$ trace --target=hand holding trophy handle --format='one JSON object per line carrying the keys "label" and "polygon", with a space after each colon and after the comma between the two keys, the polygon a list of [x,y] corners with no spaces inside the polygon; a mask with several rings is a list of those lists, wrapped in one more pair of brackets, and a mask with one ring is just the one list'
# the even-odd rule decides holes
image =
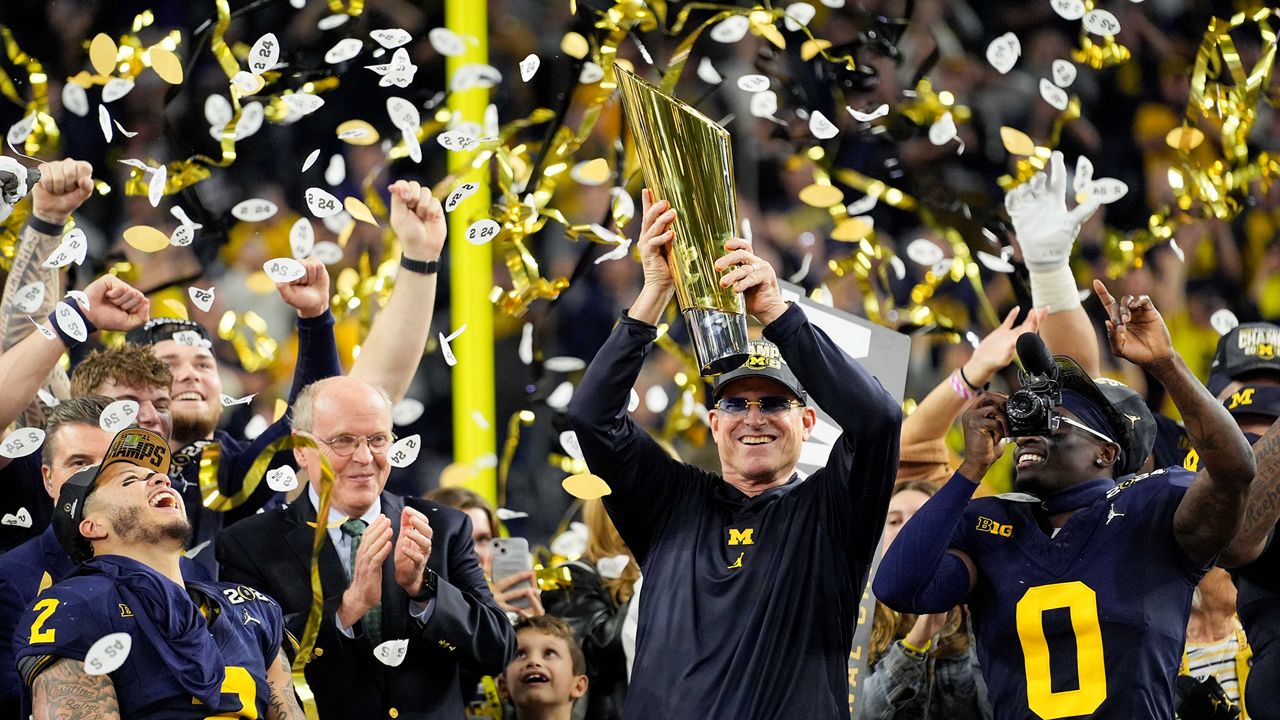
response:
{"label": "hand holding trophy handle", "polygon": [[646,187],[642,192],[642,225],[637,245],[644,276],[644,284],[640,293],[627,312],[631,318],[656,325],[675,291],[673,275],[667,257],[674,234],[673,224],[677,213],[666,200],[655,201],[651,191]]}
{"label": "hand holding trophy handle", "polygon": [[725,243],[725,248],[728,252],[715,261],[715,268],[723,274],[720,280],[721,286],[743,293],[747,312],[755,316],[762,325],[769,325],[787,310],[787,304],[783,299],[775,271],[770,264],[754,254],[750,240],[734,238]]}

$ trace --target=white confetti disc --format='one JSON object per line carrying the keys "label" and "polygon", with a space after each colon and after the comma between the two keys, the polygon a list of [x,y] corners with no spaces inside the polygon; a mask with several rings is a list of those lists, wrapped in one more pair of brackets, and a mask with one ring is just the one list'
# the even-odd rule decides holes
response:
{"label": "white confetti disc", "polygon": [[264,272],[276,283],[288,283],[306,276],[306,268],[298,261],[292,258],[275,258],[264,263],[263,268]]}
{"label": "white confetti disc", "polygon": [[171,339],[179,345],[207,349],[211,347],[211,342],[203,337],[197,332],[193,330],[184,330],[173,333]]}
{"label": "white confetti disc", "polygon": [[912,261],[925,266],[933,266],[942,261],[945,256],[943,250],[935,243],[922,237],[909,243],[906,249],[906,254]]}
{"label": "white confetti disc", "polygon": [[45,294],[45,284],[40,280],[21,286],[15,295],[13,305],[14,309],[23,314],[29,314],[34,312],[42,305]]}
{"label": "white confetti disc", "polygon": [[394,126],[402,130],[412,130],[420,124],[420,114],[416,106],[410,101],[397,97],[388,97],[386,105],[388,114]]}
{"label": "white confetti disc", "polygon": [[499,84],[502,79],[502,74],[498,69],[490,65],[481,63],[472,63],[460,66],[450,79],[450,91],[462,91],[477,88],[487,89],[492,88]]}
{"label": "white confetti disc", "polygon": [[785,14],[784,23],[787,29],[793,32],[800,31],[802,27],[806,27],[816,14],[816,10],[811,4],[804,2],[797,2],[789,5],[785,8]]}
{"label": "white confetti disc", "polygon": [[569,457],[582,461],[584,458],[581,450],[576,432],[569,430],[559,434],[559,443]]}
{"label": "white confetti disc", "polygon": [[289,236],[292,256],[296,259],[302,259],[307,257],[312,253],[315,243],[314,229],[309,220],[304,217],[300,217],[292,225]]}
{"label": "white confetti disc", "polygon": [[474,182],[468,182],[460,185],[449,194],[444,205],[445,212],[450,212],[454,211],[462,201],[474,194],[479,190],[479,184]]}
{"label": "white confetti disc", "polygon": [[1012,273],[1016,270],[1008,261],[1002,258],[979,250],[976,254],[979,261],[985,266],[993,271],[1003,273]]}
{"label": "white confetti disc", "polygon": [[116,433],[130,426],[136,421],[140,408],[139,403],[132,400],[118,400],[109,404],[99,416],[99,425],[102,430],[111,433]]}
{"label": "white confetti disc", "polygon": [[45,437],[45,432],[42,428],[30,427],[16,429],[0,440],[0,456],[12,459],[25,456],[40,450]]}
{"label": "white confetti disc", "polygon": [[1115,15],[1108,11],[1101,9],[1094,9],[1084,15],[1082,23],[1086,30],[1093,34],[1107,36],[1113,36],[1120,32],[1120,24]]}
{"label": "white confetti disc", "polygon": [[312,251],[311,256],[319,260],[326,265],[332,265],[341,262],[344,256],[344,250],[337,244],[331,241],[324,241],[316,243]]}
{"label": "white confetti disc", "polygon": [[[98,107],[99,124],[106,142],[111,143],[114,133],[110,115],[105,105],[100,104]],[[21,141],[16,143],[10,140],[10,146],[20,144]],[[12,129],[9,136],[12,137]]]}
{"label": "white confetti disc", "polygon": [[309,170],[319,157],[320,153],[320,149],[315,149],[307,156],[301,169],[302,172]]}
{"label": "white confetti disc", "polygon": [[447,57],[456,57],[462,55],[466,50],[466,44],[463,38],[452,30],[442,27],[429,30],[428,37],[429,43],[439,53]]}
{"label": "white confetti disc", "polygon": [[118,120],[113,120],[113,123],[116,129],[124,136],[128,138],[132,138],[138,134],[137,130],[132,132],[125,129]]}
{"label": "white confetti disc", "polygon": [[596,561],[596,567],[601,577],[605,579],[617,579],[621,577],[624,570],[630,562],[630,556],[623,554],[613,556],[603,557]]}
{"label": "white confetti disc", "polygon": [[11,126],[6,135],[6,140],[10,146],[15,146],[20,145],[25,142],[33,130],[37,114],[33,112],[28,115]]}
{"label": "white confetti disc", "polygon": [[55,407],[61,404],[57,397],[43,388],[37,388],[37,396],[42,403],[49,407]]}
{"label": "white confetti disc", "polygon": [[1052,73],[1054,82],[1057,86],[1065,89],[1074,83],[1078,72],[1076,66],[1070,61],[1063,59],[1055,59],[1052,64]]}
{"label": "white confetti disc", "polygon": [[1061,111],[1068,107],[1069,97],[1063,89],[1046,78],[1041,78],[1039,84],[1040,96],[1051,106]]}
{"label": "white confetti disc", "polygon": [[282,100],[289,109],[291,113],[301,116],[309,115],[317,110],[325,104],[325,100],[317,95],[309,93],[298,92],[281,96]]}
{"label": "white confetti disc", "polygon": [[778,99],[776,93],[770,90],[768,90],[752,95],[749,102],[749,111],[753,117],[768,118],[773,116],[776,112],[778,108]]}
{"label": "white confetti disc", "polygon": [[1128,187],[1123,181],[1113,178],[1101,178],[1092,182],[1090,186],[1090,194],[1096,196],[1103,205],[1113,203],[1123,198],[1128,193]]}
{"label": "white confetti disc", "polygon": [[1229,309],[1223,308],[1214,312],[1210,317],[1209,321],[1211,326],[1221,335],[1225,335],[1239,325],[1239,321],[1235,314]]}
{"label": "white confetti disc", "polygon": [[341,184],[346,178],[346,169],[345,160],[342,154],[338,153],[331,156],[328,164],[324,173],[325,182],[331,186],[335,187]]}
{"label": "white confetti disc", "polygon": [[65,293],[65,297],[73,300],[80,304],[83,309],[87,311],[90,309],[90,302],[86,293],[79,290],[69,290]]}
{"label": "white confetti disc", "polygon": [[728,44],[736,43],[744,38],[750,26],[749,19],[743,15],[733,15],[717,23],[709,32],[710,37],[717,42]]}
{"label": "white confetti disc", "polygon": [[275,66],[279,58],[280,52],[279,42],[273,33],[267,33],[258,39],[252,46],[247,60],[248,68],[252,74],[259,74]]}
{"label": "white confetti disc", "polygon": [[0,525],[12,526],[24,528],[30,528],[33,524],[31,515],[27,508],[22,507],[15,513],[5,513],[0,520]]}
{"label": "white confetti disc", "polygon": [[203,312],[209,311],[215,298],[215,287],[211,287],[207,290],[192,286],[188,288],[188,295],[194,305]]}
{"label": "white confetti disc", "polygon": [[527,83],[534,77],[540,66],[541,62],[539,56],[535,54],[528,54],[519,64],[519,68],[522,81]]}
{"label": "white confetti disc", "polygon": [[839,131],[836,125],[829,120],[820,111],[814,110],[810,116],[809,121],[809,128],[812,134],[819,139],[825,140],[836,136]]}
{"label": "white confetti disc", "polygon": [[324,56],[325,62],[329,64],[338,64],[350,60],[358,55],[363,49],[363,42],[356,38],[346,38],[341,40],[329,49]]}
{"label": "white confetti disc", "polygon": [[770,81],[768,77],[758,74],[748,74],[740,77],[737,82],[738,88],[746,92],[753,93],[762,92],[769,89],[770,85]]}
{"label": "white confetti disc", "polygon": [[829,8],[836,9],[842,8],[845,4],[845,0],[821,0],[822,4]]}
{"label": "white confetti disc", "polygon": [[375,659],[390,667],[397,667],[402,664],[406,656],[408,647],[409,639],[386,640],[374,648]]}
{"label": "white confetti disc", "polygon": [[999,73],[1006,74],[1015,65],[1021,54],[1020,40],[1010,31],[994,39],[986,48],[986,59]]}
{"label": "white confetti disc", "polygon": [[224,394],[220,394],[220,402],[225,407],[229,407],[239,405],[248,405],[256,395],[256,393],[237,398]]}
{"label": "white confetti disc", "polygon": [[153,171],[150,179],[148,183],[148,200],[152,207],[158,207],[158,206],[164,195],[167,177],[167,166],[161,165]]}
{"label": "white confetti disc", "polygon": [[1169,246],[1180,263],[1185,263],[1185,253],[1178,244],[1175,238],[1170,238],[1169,242]]}
{"label": "white confetti disc", "polygon": [[259,198],[253,198],[239,202],[232,208],[231,213],[236,218],[246,222],[259,222],[273,217],[278,211],[276,204],[268,200]]}
{"label": "white confetti disc", "polygon": [[264,109],[260,102],[243,103],[240,118],[236,126],[235,137],[237,141],[245,139],[257,133],[264,121]]}
{"label": "white confetti disc", "polygon": [[79,314],[65,302],[60,302],[56,304],[55,319],[59,328],[64,333],[77,341],[82,342],[87,339],[87,328]]}
{"label": "white confetti disc", "polygon": [[88,115],[89,109],[89,102],[87,93],[83,87],[73,82],[68,82],[64,84],[61,96],[63,106],[70,112],[79,117],[84,117]]}
{"label": "white confetti disc", "polygon": [[558,356],[547,359],[544,363],[544,367],[548,372],[569,373],[576,372],[585,368],[587,364],[582,359],[570,356]]}
{"label": "white confetti disc", "polygon": [[346,13],[335,13],[322,18],[317,22],[317,28],[323,31],[327,31],[335,29],[345,24],[350,20],[351,16]]}
{"label": "white confetti disc", "polygon": [[476,147],[478,142],[474,137],[458,131],[454,130],[443,132],[437,136],[437,142],[448,151],[468,151]]}
{"label": "white confetti disc", "polygon": [[846,205],[846,211],[849,216],[858,216],[867,214],[878,205],[879,199],[876,195],[866,195]]}
{"label": "white confetti disc", "polygon": [[243,71],[239,71],[231,78],[231,83],[235,88],[239,90],[242,96],[249,96],[254,95],[260,91],[265,85],[263,78],[259,75]]}
{"label": "white confetti disc", "polygon": [[269,488],[277,492],[289,492],[297,488],[299,483],[296,473],[292,467],[287,465],[268,471],[265,476],[265,479]]}
{"label": "white confetti disc", "polygon": [[110,103],[123,97],[130,93],[135,85],[133,81],[121,78],[112,78],[104,85],[102,93],[102,99],[103,103]]}
{"label": "white confetti disc", "polygon": [[1077,158],[1075,172],[1073,178],[1073,191],[1078,194],[1087,193],[1091,185],[1094,168],[1092,163],[1086,156],[1082,155]]}
{"label": "white confetti disc", "polygon": [[424,404],[419,400],[412,398],[405,398],[394,406],[391,414],[394,425],[401,426],[405,426],[411,424],[420,418],[423,414],[425,410]]}
{"label": "white confetti disc", "polygon": [[697,68],[697,76],[704,82],[713,85],[717,85],[723,82],[723,77],[716,69],[709,58],[703,57],[700,62]]}
{"label": "white confetti disc", "polygon": [[579,77],[579,82],[588,85],[597,83],[604,78],[605,73],[601,66],[591,61],[584,62]]}
{"label": "white confetti disc", "polygon": [[412,35],[408,32],[399,28],[392,28],[388,29],[378,29],[370,32],[370,37],[385,49],[393,50],[407,43],[412,39]]}
{"label": "white confetti disc", "polygon": [[563,381],[549,394],[545,401],[548,407],[554,410],[563,410],[568,407],[574,392],[574,388],[572,383],[568,381]]}
{"label": "white confetti disc", "polygon": [[1061,17],[1067,20],[1072,21],[1077,20],[1083,17],[1086,11],[1085,3],[1081,0],[1051,0],[1051,5],[1054,11]]}
{"label": "white confetti disc", "polygon": [[104,636],[92,644],[84,656],[84,672],[88,675],[108,675],[121,667],[128,657],[132,644],[132,636],[126,632],[116,632]]}
{"label": "white confetti disc", "polygon": [[640,406],[640,397],[634,386],[630,391],[627,410],[629,413],[634,411]]}
{"label": "white confetti disc", "polygon": [[940,118],[931,125],[928,134],[930,142],[935,145],[942,145],[956,138],[957,131],[953,117],[950,112],[945,112]]}
{"label": "white confetti disc", "polygon": [[29,319],[35,327],[37,331],[41,333],[47,340],[53,341],[58,339],[57,335],[54,331],[43,324],[35,321],[33,318],[29,318]]}
{"label": "white confetti disc", "polygon": [[415,461],[419,455],[421,448],[421,442],[420,435],[415,434],[397,440],[387,451],[388,462],[394,467],[401,468],[407,467]]}
{"label": "white confetti disc", "polygon": [[304,198],[309,211],[318,218],[326,218],[335,215],[343,210],[343,205],[336,197],[325,190],[317,187],[312,187],[305,191]]}
{"label": "white confetti disc", "polygon": [[856,110],[851,107],[846,108],[853,117],[860,122],[871,122],[888,114],[889,108],[888,104],[882,104],[869,113],[866,113]]}
{"label": "white confetti disc", "polygon": [[658,385],[654,385],[647,390],[644,396],[644,403],[647,411],[654,414],[663,413],[669,406],[670,402],[668,394],[662,386]]}
{"label": "white confetti disc", "polygon": [[496,237],[502,227],[495,221],[491,219],[485,218],[472,223],[467,229],[465,235],[466,239],[473,245],[482,245],[491,241]]}
{"label": "white confetti disc", "polygon": [[230,122],[234,115],[232,107],[227,98],[218,94],[210,94],[204,102],[204,116],[210,126],[224,126]]}

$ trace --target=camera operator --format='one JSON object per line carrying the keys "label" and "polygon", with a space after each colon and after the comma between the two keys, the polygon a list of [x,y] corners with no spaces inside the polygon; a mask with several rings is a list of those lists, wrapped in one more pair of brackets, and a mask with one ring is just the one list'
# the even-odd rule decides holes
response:
{"label": "camera operator", "polygon": [[[1145,461],[1154,438],[1154,421],[1137,396],[1112,381],[1093,381],[1069,357],[1052,360],[1034,335],[1021,338],[1018,351],[1026,369],[1024,387],[1007,400],[999,394],[984,393],[965,415],[966,459],[952,479],[911,519],[887,553],[873,585],[877,598],[901,612],[936,613],[967,601],[973,617],[980,661],[997,719],[1091,717],[1096,719],[1172,718],[1174,689],[1193,589],[1238,529],[1256,462],[1247,442],[1225,409],[1203,388],[1173,349],[1164,322],[1148,298],[1127,296],[1118,304],[1098,281],[1095,288],[1110,316],[1107,326],[1113,353],[1140,366],[1163,384],[1183,415],[1196,447],[1205,448],[1199,473],[1171,468],[1125,478]],[[975,487],[1002,452],[1005,437],[1016,439],[1016,493],[968,502]]]}

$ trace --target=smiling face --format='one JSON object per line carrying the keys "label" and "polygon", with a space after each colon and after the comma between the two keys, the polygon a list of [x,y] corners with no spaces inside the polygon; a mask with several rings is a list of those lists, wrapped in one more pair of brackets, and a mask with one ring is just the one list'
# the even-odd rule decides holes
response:
{"label": "smiling face", "polygon": [[95,489],[85,502],[85,513],[80,525],[81,534],[95,543],[95,549],[104,542],[114,548],[145,545],[168,545],[180,551],[190,536],[191,529],[180,494],[172,489],[169,477],[151,469],[128,462],[115,462],[104,469],[96,480]]}
{"label": "smiling face", "polygon": [[[709,411],[710,425],[718,448],[724,479],[739,488],[757,488],[761,491],[769,487],[786,482],[791,476],[799,459],[801,445],[808,437],[816,421],[816,413],[811,407],[793,407],[775,414],[763,415],[758,405],[751,405],[745,414],[734,414],[715,408]],[[796,395],[779,382],[763,377],[744,377],[731,382],[720,395],[721,400],[733,398],[752,401],[768,397],[783,397],[797,401]]]}
{"label": "smiling face", "polygon": [[517,632],[518,650],[502,676],[503,686],[517,708],[546,710],[558,707],[571,707],[573,700],[585,694],[588,682],[585,674],[575,674],[570,649],[565,639],[538,628],[526,627]]}
{"label": "smiling face", "polygon": [[185,443],[208,438],[212,433],[222,413],[221,399],[222,385],[216,360],[209,349],[182,344],[172,340],[163,340],[152,345],[152,353],[167,365],[173,376],[171,392],[174,427],[173,440],[178,443]]}
{"label": "smiling face", "polygon": [[[1102,476],[1111,477],[1119,449],[1116,444],[1106,442],[1064,421],[1050,436],[1028,436],[1016,438],[1017,449],[1015,453],[1015,489],[1044,498],[1069,487]],[[1060,414],[1076,422],[1081,422],[1077,415],[1059,406]]]}
{"label": "smiling face", "polygon": [[[335,475],[331,499],[334,508],[352,517],[359,517],[370,509],[386,484],[390,469],[386,451],[375,453],[371,451],[367,438],[380,434],[392,434],[392,426],[388,402],[375,388],[361,381],[346,377],[334,377],[323,381],[315,398],[311,428],[297,431],[308,433],[316,439],[320,450],[307,448],[294,451],[318,494],[322,478],[320,452],[324,453],[331,464]],[[333,452],[327,443],[343,436],[353,436],[359,440],[354,453],[345,457]]]}
{"label": "smiling face", "polygon": [[174,419],[169,387],[140,387],[118,383],[110,378],[94,389],[95,394],[99,394],[114,400],[131,400],[138,403],[139,407],[136,424],[145,429],[150,430],[166,438],[171,438],[174,430]]}

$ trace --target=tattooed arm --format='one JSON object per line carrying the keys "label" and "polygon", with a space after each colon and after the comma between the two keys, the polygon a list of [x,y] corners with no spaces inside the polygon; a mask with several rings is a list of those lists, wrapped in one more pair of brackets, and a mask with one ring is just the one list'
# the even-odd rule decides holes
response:
{"label": "tattooed arm", "polygon": [[1225,567],[1237,567],[1255,561],[1266,548],[1272,530],[1280,517],[1280,420],[1276,420],[1270,428],[1253,446],[1257,466],[1254,480],[1250,488],[1241,528],[1229,546],[1220,555],[1219,564]]}
{"label": "tattooed arm", "polygon": [[35,678],[32,689],[32,707],[34,720],[72,720],[82,718],[94,718],[100,720],[121,720],[113,684],[107,675],[90,675],[86,673],[83,662],[65,658],[56,661]]}
{"label": "tattooed arm", "polygon": [[299,705],[293,689],[290,669],[286,662],[285,652],[278,652],[268,671],[267,681],[271,694],[267,720],[304,720],[304,713]]}

